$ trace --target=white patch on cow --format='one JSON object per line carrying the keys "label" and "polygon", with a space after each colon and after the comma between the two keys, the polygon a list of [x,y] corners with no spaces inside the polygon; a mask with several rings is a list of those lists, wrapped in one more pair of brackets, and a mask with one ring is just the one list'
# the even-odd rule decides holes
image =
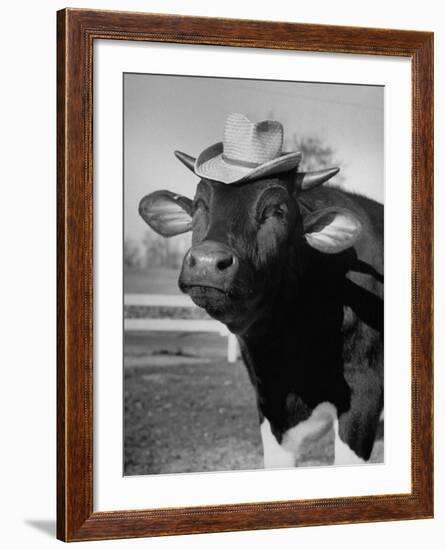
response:
{"label": "white patch on cow", "polygon": [[303,447],[316,441],[332,428],[334,420],[337,416],[336,409],[331,403],[323,402],[318,405],[312,412],[309,418],[299,423],[284,433],[280,445],[271,430],[269,421],[265,418],[261,426],[261,432],[263,444],[264,456],[264,467],[269,468],[287,467],[297,465],[299,459],[300,459]]}
{"label": "white patch on cow", "polygon": [[340,437],[339,432],[338,417],[334,422],[334,427],[335,441],[334,445],[335,453],[335,458],[334,465],[341,465],[365,464],[366,462],[360,457],[350,448],[348,444],[343,441]]}
{"label": "white patch on cow", "polygon": [[317,405],[312,412],[310,417],[294,426],[283,435],[282,446],[287,450],[293,452],[296,458],[300,458],[303,446],[310,444],[318,440],[332,428],[334,419],[338,416],[335,406],[328,402],[324,402]]}
{"label": "white patch on cow", "polygon": [[293,453],[284,449],[278,442],[271,430],[270,424],[266,417],[261,425],[261,433],[264,457],[264,467],[269,468],[291,467],[295,466],[295,459]]}
{"label": "white patch on cow", "polygon": [[303,450],[317,441],[330,430],[333,429],[335,438],[334,443],[335,456],[334,465],[345,465],[366,464],[365,460],[358,456],[340,437],[337,410],[333,403],[323,402],[316,406],[308,419],[301,422],[284,433],[280,445],[272,432],[269,422],[266,417],[261,425],[261,432],[264,454],[264,468],[270,468],[291,467],[296,466],[301,458]]}

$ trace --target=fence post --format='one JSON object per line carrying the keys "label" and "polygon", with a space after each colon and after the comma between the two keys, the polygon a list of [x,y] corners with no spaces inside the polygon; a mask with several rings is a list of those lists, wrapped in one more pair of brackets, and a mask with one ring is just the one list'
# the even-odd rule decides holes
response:
{"label": "fence post", "polygon": [[227,351],[227,360],[231,363],[236,362],[238,355],[238,343],[237,339],[235,335],[231,333],[228,334]]}

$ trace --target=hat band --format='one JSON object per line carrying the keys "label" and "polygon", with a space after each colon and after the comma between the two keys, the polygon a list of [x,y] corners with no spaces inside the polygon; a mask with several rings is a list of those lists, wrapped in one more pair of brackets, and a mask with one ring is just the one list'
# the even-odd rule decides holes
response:
{"label": "hat band", "polygon": [[233,159],[229,157],[223,153],[222,156],[223,160],[229,164],[239,166],[250,168],[255,168],[261,166],[261,163],[257,163],[246,161]]}

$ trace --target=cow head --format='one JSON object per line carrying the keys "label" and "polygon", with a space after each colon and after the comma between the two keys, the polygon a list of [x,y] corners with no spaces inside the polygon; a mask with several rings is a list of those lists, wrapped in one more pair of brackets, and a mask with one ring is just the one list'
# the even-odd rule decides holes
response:
{"label": "cow head", "polygon": [[[302,216],[297,196],[325,182],[339,171],[335,169],[309,173],[287,172],[279,175],[242,184],[227,184],[203,179],[198,183],[194,200],[166,190],[153,192],[142,199],[139,206],[140,214],[150,227],[166,238],[192,230],[192,246],[185,255],[179,279],[179,286],[198,306],[202,307],[213,317],[223,322],[235,333],[242,332],[254,321],[279,287],[284,274],[295,268],[296,256],[302,248],[309,246],[323,253],[330,254],[338,253],[352,246],[361,232],[361,225],[355,214],[342,208],[329,207]],[[179,158],[191,169],[195,160],[180,153]]]}

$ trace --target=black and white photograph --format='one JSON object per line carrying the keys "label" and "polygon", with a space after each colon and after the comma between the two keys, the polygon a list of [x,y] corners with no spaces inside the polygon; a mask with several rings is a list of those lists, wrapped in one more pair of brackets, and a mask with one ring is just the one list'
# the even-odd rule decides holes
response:
{"label": "black and white photograph", "polygon": [[220,78],[213,77],[127,73],[123,74],[123,195],[124,199],[123,278],[124,476],[302,467],[359,466],[384,462],[384,87],[352,84]]}
{"label": "black and white photograph", "polygon": [[378,0],[358,5],[350,1],[258,2],[187,0],[77,0],[71,8],[61,1],[26,2],[4,3],[2,39],[4,84],[1,88],[3,143],[2,279],[3,315],[1,499],[2,545],[6,550],[57,550],[62,543],[94,543],[98,549],[201,550],[359,550],[440,548],[445,535],[445,416],[440,409],[445,402],[445,312],[445,218],[440,211],[445,202],[445,131],[442,99],[445,95],[445,22],[440,3],[429,0],[415,6]]}

